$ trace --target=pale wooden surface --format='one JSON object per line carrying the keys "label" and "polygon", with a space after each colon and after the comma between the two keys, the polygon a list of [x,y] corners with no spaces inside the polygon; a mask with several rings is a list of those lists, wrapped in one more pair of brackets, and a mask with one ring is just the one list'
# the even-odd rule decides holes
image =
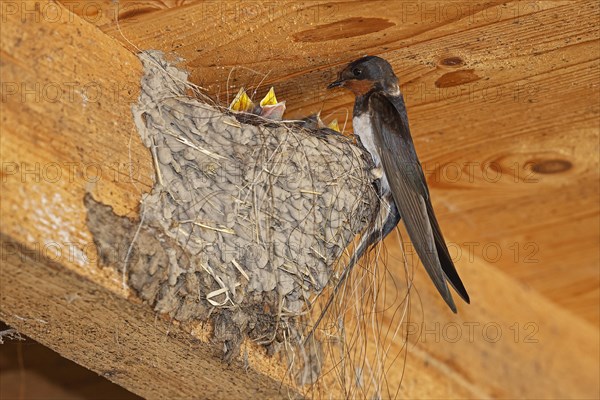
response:
{"label": "pale wooden surface", "polygon": [[[264,360],[264,351],[250,351],[249,358],[253,361],[246,371],[239,360],[233,367],[223,363],[218,349],[206,342],[206,329],[197,329],[205,338],[199,342],[171,322],[154,315],[149,307],[127,300],[129,293],[121,287],[121,278],[113,271],[99,269],[93,240],[86,224],[85,193],[90,192],[98,200],[111,205],[118,214],[137,218],[140,194],[150,188],[153,171],[150,155],[141,143],[132,121],[130,105],[137,100],[142,69],[137,57],[91,25],[75,16],[62,12],[60,21],[44,19],[21,19],[19,14],[2,15],[8,21],[2,25],[2,81],[20,85],[26,82],[34,91],[23,99],[20,92],[8,96],[2,104],[2,267],[0,271],[0,319],[56,351],[140,395],[151,398],[186,397],[227,398],[249,396],[282,397],[276,366]],[[23,5],[35,10],[33,2]],[[94,52],[83,50],[93,45]],[[51,92],[57,88],[65,92]]]}
{"label": "pale wooden surface", "polygon": [[[195,82],[202,85],[225,101],[236,93],[238,85],[257,85],[266,73],[259,95],[275,84],[279,98],[286,99],[290,117],[304,116],[323,108],[322,115],[343,118],[352,110],[352,95],[324,90],[345,63],[365,54],[378,54],[391,62],[403,86],[416,145],[431,186],[438,215],[447,239],[461,246],[473,242],[474,253],[493,262],[501,270],[539,292],[552,301],[599,326],[600,322],[598,266],[600,261],[596,245],[600,241],[598,191],[598,114],[600,45],[598,39],[599,4],[594,1],[487,2],[454,1],[394,2],[202,2],[148,1],[120,5],[104,0],[105,8],[78,9],[76,1],[62,1],[81,13],[92,13],[85,18],[128,47],[157,48],[183,56]],[[554,159],[573,165],[566,172],[531,173],[531,163],[543,163],[552,170]],[[458,57],[463,64],[447,66],[443,60]],[[502,167],[499,182],[493,165]],[[493,249],[503,252],[497,261]],[[233,86],[227,94],[227,78]],[[119,14],[119,31],[114,17]]]}
{"label": "pale wooden surface", "polygon": [[[416,146],[425,167],[440,222],[449,242],[460,244],[459,268],[472,297],[472,306],[460,306],[458,317],[449,314],[420,269],[415,281],[425,308],[424,323],[431,329],[456,321],[466,334],[465,323],[498,323],[504,335],[496,344],[477,336],[474,341],[420,340],[410,349],[403,389],[405,397],[492,397],[597,398],[600,394],[598,379],[598,137],[599,55],[596,2],[477,3],[432,1],[429,8],[415,11],[399,2],[371,3],[198,3],[149,1],[121,8],[120,33],[114,20],[115,2],[105,1],[98,13],[64,0],[83,19],[64,11],[61,23],[47,20],[33,21],[3,11],[2,46],[2,82],[58,83],[63,90],[75,81],[75,98],[53,102],[12,96],[2,103],[2,162],[26,162],[30,171],[39,162],[41,179],[36,183],[35,174],[11,173],[2,168],[2,232],[12,243],[48,245],[51,241],[62,244],[61,265],[111,291],[123,294],[118,277],[83,261],[79,251],[68,257],[69,248],[93,254],[82,201],[86,189],[124,215],[135,216],[140,193],[149,189],[152,172],[149,154],[140,144],[130,118],[129,104],[136,100],[140,69],[124,38],[140,48],[159,48],[184,57],[194,80],[226,100],[226,79],[233,67],[240,66],[269,73],[261,89],[276,83],[278,98],[287,99],[291,117],[323,109],[323,115],[341,107],[350,110],[352,97],[341,92],[327,93],[324,88],[344,63],[365,53],[381,55],[391,61],[404,86]],[[18,306],[30,311],[27,318],[52,319],[53,324],[66,323],[55,310],[45,315],[43,307],[17,303],[30,290],[41,299],[44,293],[25,288],[2,291],[2,320],[26,329],[15,315]],[[92,369],[98,369],[76,346],[34,337]],[[55,161],[66,175],[74,162],[75,179],[44,179],[42,170]],[[522,328],[531,321],[537,328],[536,343],[514,340],[512,326]],[[82,97],[82,87],[96,81],[104,88],[98,102]],[[480,166],[494,160],[503,173],[498,183],[482,174]],[[232,73],[234,86],[260,81],[261,77],[244,70]],[[131,379],[109,378],[138,393],[146,394]],[[392,259],[399,259],[395,237],[386,242]],[[103,177],[93,183],[94,172],[83,167],[100,165]],[[449,57],[461,57],[463,66],[441,65]],[[135,161],[135,185],[129,181],[129,160]],[[548,173],[530,174],[531,160]],[[464,169],[460,181],[454,180],[455,165]],[[331,23],[343,20],[344,36]],[[10,270],[3,259],[2,283]],[[569,163],[573,166],[564,172],[550,173]],[[503,256],[495,260],[494,248],[500,247]],[[258,370],[269,368],[265,363],[253,363]],[[119,318],[107,310],[103,318]],[[468,246],[476,249],[471,259]]]}
{"label": "pale wooden surface", "polygon": [[[214,346],[200,341],[183,332],[167,319],[157,318],[149,307],[131,302],[70,271],[45,259],[28,258],[26,254],[10,254],[3,263],[1,284],[2,306],[0,317],[21,332],[34,337],[41,343],[58,349],[63,356],[72,359],[145,398],[207,398],[281,397],[279,382],[250,368],[246,369],[240,360],[228,365],[221,360]],[[2,246],[12,243],[3,238]]]}
{"label": "pale wooden surface", "polygon": [[[81,366],[61,356],[47,347],[22,335],[19,339],[15,338],[9,339],[5,337],[0,354],[0,397],[6,400],[19,398],[24,399],[35,398],[39,400],[51,399],[72,400],[110,399],[119,400],[139,400],[140,397],[109,381],[100,377],[96,373]],[[10,328],[0,322],[0,331]]]}

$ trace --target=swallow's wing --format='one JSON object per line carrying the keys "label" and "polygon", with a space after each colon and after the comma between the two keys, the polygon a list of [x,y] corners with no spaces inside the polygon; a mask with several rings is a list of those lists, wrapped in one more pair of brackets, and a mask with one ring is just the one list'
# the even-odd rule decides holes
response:
{"label": "swallow's wing", "polygon": [[451,259],[433,211],[425,178],[413,144],[408,125],[408,120],[403,105],[399,110],[384,94],[376,92],[369,97],[369,110],[378,110],[371,114],[375,142],[379,149],[382,164],[392,192],[393,196],[412,242],[425,268],[439,292],[452,310],[456,313],[456,307],[446,283],[446,278],[465,301],[469,303],[469,297]]}

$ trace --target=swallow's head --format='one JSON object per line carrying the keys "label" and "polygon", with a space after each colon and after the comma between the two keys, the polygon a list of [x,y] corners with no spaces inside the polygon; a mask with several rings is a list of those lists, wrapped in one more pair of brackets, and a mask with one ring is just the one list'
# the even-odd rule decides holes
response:
{"label": "swallow's head", "polygon": [[366,56],[352,62],[341,71],[336,81],[328,85],[328,89],[339,87],[344,87],[349,89],[357,96],[363,95],[372,90],[383,90],[392,94],[399,92],[398,81],[390,64],[385,60],[379,57],[373,56]]}

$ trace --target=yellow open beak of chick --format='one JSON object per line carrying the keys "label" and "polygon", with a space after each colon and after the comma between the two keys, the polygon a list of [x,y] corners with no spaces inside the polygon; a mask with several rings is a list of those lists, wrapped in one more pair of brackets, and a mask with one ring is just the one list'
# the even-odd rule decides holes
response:
{"label": "yellow open beak of chick", "polygon": [[[255,105],[242,86],[228,108],[235,112],[243,112],[258,115],[264,118],[272,120],[282,120],[286,108],[285,101],[279,102],[278,103],[273,86],[271,87],[265,96],[259,103],[259,105]],[[340,130],[337,119],[335,119],[327,125],[327,128],[340,132]]]}
{"label": "yellow open beak of chick", "polygon": [[267,119],[276,120],[281,120],[285,111],[285,101],[281,102],[278,102],[273,88],[272,86],[265,96],[260,102],[258,106],[254,104],[246,92],[244,88],[241,88],[231,103],[229,107],[230,110],[238,112],[244,112],[258,115]]}

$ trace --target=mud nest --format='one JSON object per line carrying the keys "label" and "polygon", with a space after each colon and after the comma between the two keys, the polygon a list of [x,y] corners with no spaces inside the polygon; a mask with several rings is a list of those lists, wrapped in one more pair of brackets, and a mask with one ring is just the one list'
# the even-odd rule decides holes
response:
{"label": "mud nest", "polygon": [[[158,312],[167,313],[179,321],[210,320],[214,326],[214,340],[224,343],[226,360],[236,356],[241,342],[245,337],[276,348],[283,337],[301,339],[299,319],[326,285],[336,281],[335,263],[356,235],[364,230],[377,211],[378,201],[372,182],[368,153],[344,136],[328,129],[312,129],[303,121],[274,122],[245,114],[232,112],[196,91],[187,79],[187,73],[166,60],[161,52],[151,51],[139,54],[145,69],[138,103],[132,107],[135,122],[144,144],[151,150],[156,167],[156,182],[151,192],[143,196],[139,222],[116,217],[110,208],[97,204],[88,196],[89,224],[104,263],[118,268],[126,277],[128,285]],[[116,253],[126,255],[117,263],[105,254]]]}

